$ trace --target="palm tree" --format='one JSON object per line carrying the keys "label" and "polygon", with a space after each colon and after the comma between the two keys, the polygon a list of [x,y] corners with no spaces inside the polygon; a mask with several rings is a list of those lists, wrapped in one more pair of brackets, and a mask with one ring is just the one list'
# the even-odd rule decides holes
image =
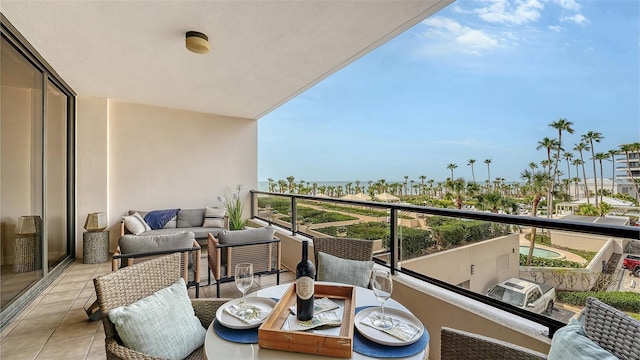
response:
{"label": "palm tree", "polygon": [[426,179],[426,176],[424,175],[420,175],[419,178],[421,182],[421,187],[420,185],[421,192],[420,190],[421,195],[424,195],[425,189],[425,185],[424,183]]}
{"label": "palm tree", "polygon": [[[527,184],[525,188],[526,193],[530,196],[532,205],[531,216],[535,217],[537,213],[537,209],[540,201],[545,192],[549,187],[549,183],[552,181],[548,173],[542,172],[535,172],[531,173],[526,170],[521,174],[526,175]],[[536,232],[536,228],[532,226],[530,236],[530,244],[526,264],[528,267],[531,263],[531,262],[535,245]]]}
{"label": "palm tree", "polygon": [[404,193],[406,194],[408,190],[407,188],[407,184],[409,176],[404,176]]}
{"label": "palm tree", "polygon": [[[540,141],[538,142],[538,146],[535,148],[538,150],[542,149],[546,149],[547,155],[548,165],[552,165],[551,156],[552,150],[554,150],[558,145],[558,141],[555,139],[551,139],[547,137],[545,137]],[[551,166],[549,166],[548,173],[550,176],[551,174]]]}
{"label": "palm tree", "polygon": [[[552,163],[551,156],[552,150],[560,148],[558,140],[546,137],[539,141],[536,149],[546,149],[547,153],[547,160],[544,160],[545,163],[542,165],[546,168],[548,165],[548,169],[547,171],[551,179],[551,183],[549,183],[549,188],[547,192],[547,216],[551,217],[553,202],[552,196],[553,196],[554,181],[555,177],[555,171],[552,177],[551,171],[553,162]],[[557,165],[557,159],[556,161],[556,167]]]}
{"label": "palm tree", "polygon": [[272,178],[268,178],[268,186],[269,192],[275,192],[275,184],[273,179]]}
{"label": "palm tree", "polygon": [[598,193],[596,168],[595,163],[595,154],[594,147],[593,143],[594,141],[598,143],[604,138],[601,133],[592,131],[590,131],[586,134],[582,135],[582,142],[589,142],[590,147],[592,155],[593,169],[594,176],[595,200],[595,206],[598,207],[598,200],[597,195]]}
{"label": "palm tree", "polygon": [[568,170],[567,175],[567,179],[571,179],[570,168],[570,162],[573,158],[573,153],[568,152],[564,152],[563,154],[563,158],[564,158],[567,164],[567,168]]}
{"label": "palm tree", "polygon": [[564,118],[561,118],[556,121],[551,123],[549,126],[553,128],[558,130],[558,141],[557,156],[554,171],[554,179],[558,168],[558,161],[560,158],[560,152],[562,144],[562,132],[565,131],[570,134],[574,134],[574,129],[571,127],[573,123]]}
{"label": "palm tree", "polygon": [[610,157],[611,158],[610,160],[612,163],[612,179],[611,194],[613,194],[615,189],[614,187],[615,185],[615,155],[619,154],[618,153],[618,150],[614,149],[610,149],[607,153]]}
{"label": "palm tree", "polygon": [[453,173],[454,169],[458,167],[455,163],[451,163],[447,165],[447,169],[450,169],[451,171],[451,181],[453,181],[454,177],[453,178]]}
{"label": "palm tree", "polygon": [[286,178],[288,182],[288,187],[289,193],[293,193],[293,184],[295,180],[294,176],[289,176]]}
{"label": "palm tree", "polygon": [[600,170],[600,176],[601,184],[600,195],[600,202],[602,202],[603,192],[604,192],[603,183],[603,170],[602,161],[608,159],[610,154],[606,153],[596,153],[595,156],[595,160],[599,160]]}
{"label": "palm tree", "polygon": [[590,204],[589,195],[588,185],[586,179],[586,172],[585,172],[583,155],[582,151],[587,151],[590,149],[589,145],[583,142],[581,142],[577,144],[576,143],[573,149],[574,151],[578,151],[580,155],[580,164],[582,167],[583,178],[585,187],[585,196],[587,200],[587,204]]}
{"label": "palm tree", "polygon": [[487,180],[489,183],[491,178],[490,173],[490,165],[492,161],[491,159],[485,159],[484,162],[487,166],[488,174]]}
{"label": "palm tree", "polygon": [[636,152],[640,151],[640,143],[636,142],[631,144],[625,144],[620,146],[621,150],[625,153],[627,166],[627,172],[630,178],[631,182],[634,186],[636,191],[636,199],[640,198],[638,192],[639,189],[639,183],[635,180],[634,175],[631,169],[631,163],[629,153],[632,152]]}
{"label": "palm tree", "polygon": [[462,194],[465,188],[465,182],[463,178],[459,178],[451,181],[451,186],[456,196],[456,201],[455,199],[456,207],[458,210],[462,208]]}
{"label": "palm tree", "polygon": [[468,161],[468,165],[471,166],[472,173],[472,177],[474,184],[476,180],[475,181],[474,166],[474,165],[476,161],[475,159],[469,159]]}

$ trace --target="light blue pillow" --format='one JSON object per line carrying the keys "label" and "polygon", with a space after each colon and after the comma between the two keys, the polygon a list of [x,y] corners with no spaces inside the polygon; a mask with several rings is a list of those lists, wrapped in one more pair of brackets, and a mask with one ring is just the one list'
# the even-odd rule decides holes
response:
{"label": "light blue pillow", "polygon": [[595,360],[617,360],[619,359],[599,346],[594,342],[585,336],[581,323],[575,319],[571,319],[567,325],[559,329],[554,335],[552,339],[551,346],[548,356],[548,360],[564,360],[568,359]]}
{"label": "light blue pillow", "polygon": [[318,252],[318,259],[317,280],[342,283],[363,287],[368,287],[371,275],[374,265],[374,261],[361,261],[339,258],[323,252]]}
{"label": "light blue pillow", "polygon": [[172,359],[183,359],[203,345],[206,333],[194,311],[184,281],[181,277],[176,283],[130,305],[115,308],[108,313],[109,318],[114,325],[119,336],[126,347],[139,352],[157,357]]}

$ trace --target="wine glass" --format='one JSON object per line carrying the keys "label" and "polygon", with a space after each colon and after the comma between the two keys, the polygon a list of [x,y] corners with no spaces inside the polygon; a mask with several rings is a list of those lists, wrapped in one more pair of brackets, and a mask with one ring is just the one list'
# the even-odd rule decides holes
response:
{"label": "wine glass", "polygon": [[385,315],[384,303],[391,295],[393,287],[391,275],[387,270],[374,270],[372,273],[371,283],[374,294],[381,303],[382,312],[382,316],[377,318],[373,322],[374,326],[386,330],[391,329],[393,325],[391,319]]}
{"label": "wine glass", "polygon": [[242,293],[243,297],[240,303],[240,316],[246,312],[246,300],[245,295],[246,291],[250,289],[253,283],[253,267],[252,263],[238,263],[235,268],[235,282],[237,287]]}

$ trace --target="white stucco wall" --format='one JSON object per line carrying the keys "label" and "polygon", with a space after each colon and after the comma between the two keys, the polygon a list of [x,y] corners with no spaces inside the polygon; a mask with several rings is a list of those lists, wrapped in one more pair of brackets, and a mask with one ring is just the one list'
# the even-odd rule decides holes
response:
{"label": "white stucco wall", "polygon": [[[483,293],[500,281],[512,277],[518,277],[519,271],[518,233],[505,236],[460,247],[413,259],[402,262],[402,267],[454,284],[461,284],[469,282],[469,289],[476,292]],[[473,274],[470,273],[473,264]]]}
{"label": "white stucco wall", "polygon": [[192,208],[208,206],[222,206],[216,198],[228,191],[233,191],[238,184],[242,185],[242,196],[245,203],[245,217],[249,217],[249,201],[248,190],[257,188],[257,121],[170,109],[97,98],[78,97],[78,166],[76,256],[82,258],[82,236],[84,221],[88,212],[103,211],[107,213],[110,233],[110,251],[114,250],[117,244],[121,216],[129,209],[147,210],[173,208]]}

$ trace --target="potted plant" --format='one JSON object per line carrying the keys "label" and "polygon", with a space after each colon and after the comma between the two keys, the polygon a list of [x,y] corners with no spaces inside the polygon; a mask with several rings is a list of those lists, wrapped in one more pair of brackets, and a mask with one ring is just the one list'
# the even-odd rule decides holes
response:
{"label": "potted plant", "polygon": [[245,229],[246,221],[242,219],[243,209],[243,205],[240,198],[241,185],[237,185],[235,193],[228,193],[223,196],[225,197],[218,197],[218,200],[225,206],[229,220],[229,230],[240,230]]}

